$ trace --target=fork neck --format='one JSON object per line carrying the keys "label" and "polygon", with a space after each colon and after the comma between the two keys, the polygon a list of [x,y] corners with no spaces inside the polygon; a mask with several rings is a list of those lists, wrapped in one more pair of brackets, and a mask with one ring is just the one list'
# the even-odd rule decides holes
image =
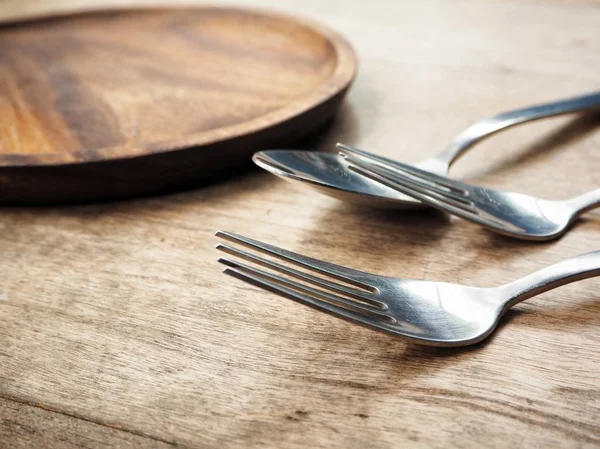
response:
{"label": "fork neck", "polygon": [[571,199],[565,201],[565,204],[572,209],[574,213],[578,216],[584,213],[600,206],[600,189],[596,189]]}
{"label": "fork neck", "polygon": [[594,251],[561,261],[535,272],[509,284],[504,285],[500,287],[501,293],[507,297],[504,303],[505,310],[520,302],[542,293],[572,282],[596,276],[600,276],[600,251]]}

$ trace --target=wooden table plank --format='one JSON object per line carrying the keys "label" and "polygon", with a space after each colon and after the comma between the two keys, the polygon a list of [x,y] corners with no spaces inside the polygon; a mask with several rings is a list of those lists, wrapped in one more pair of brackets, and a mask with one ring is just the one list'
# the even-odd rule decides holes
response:
{"label": "wooden table plank", "polygon": [[0,398],[0,448],[19,449],[23,448],[48,447],[66,449],[83,449],[112,448],[116,447],[124,449],[142,448],[163,449],[173,447],[170,444],[130,433],[118,429],[98,425],[75,417],[44,409],[43,404],[29,405],[5,399]]}
{"label": "wooden table plank", "polygon": [[[598,280],[590,279],[547,293],[516,307],[489,341],[468,349],[439,350],[420,347],[330,317],[220,274],[213,232],[220,227],[334,262],[382,274],[488,286],[509,281],[552,262],[600,247],[599,215],[592,212],[561,240],[546,245],[513,241],[433,212],[395,213],[354,208],[296,188],[258,171],[194,191],[118,203],[55,208],[4,209],[0,218],[0,319],[0,395],[30,404],[41,403],[64,414],[175,444],[193,447],[342,447],[598,447],[600,443],[600,359]],[[411,162],[433,154],[462,129],[477,119],[506,109],[598,89],[600,9],[582,3],[460,2],[460,8],[445,2],[362,2],[352,9],[339,0],[327,2],[285,0],[276,6],[320,19],[345,33],[356,46],[362,62],[360,75],[338,120],[309,144],[326,149],[339,140]],[[452,173],[483,184],[560,199],[600,186],[599,120],[566,118],[537,123],[498,136],[465,156]],[[46,425],[18,410],[19,419],[37,431]],[[101,437],[117,446],[121,435]],[[255,4],[276,5],[266,0]]]}

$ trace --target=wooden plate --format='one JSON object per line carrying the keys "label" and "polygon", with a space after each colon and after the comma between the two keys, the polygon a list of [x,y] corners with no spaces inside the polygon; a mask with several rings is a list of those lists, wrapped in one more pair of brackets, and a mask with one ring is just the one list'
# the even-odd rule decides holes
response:
{"label": "wooden plate", "polygon": [[99,12],[0,26],[0,203],[40,203],[107,199],[140,194],[197,183],[248,162],[251,154],[260,149],[286,146],[312,132],[331,117],[355,76],[356,60],[350,45],[334,31],[287,16],[230,8],[204,7],[189,9],[149,10]]}

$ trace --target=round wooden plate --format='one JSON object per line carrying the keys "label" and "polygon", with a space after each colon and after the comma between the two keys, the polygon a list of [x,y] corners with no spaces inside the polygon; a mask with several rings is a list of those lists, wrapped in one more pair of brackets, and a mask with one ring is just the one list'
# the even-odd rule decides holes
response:
{"label": "round wooden plate", "polygon": [[42,203],[108,199],[152,192],[187,185],[211,178],[249,161],[252,153],[261,149],[286,146],[315,130],[332,116],[356,74],[356,58],[349,44],[334,31],[287,16],[232,8],[204,7],[190,9],[144,10],[99,12],[0,26],[0,203]]}

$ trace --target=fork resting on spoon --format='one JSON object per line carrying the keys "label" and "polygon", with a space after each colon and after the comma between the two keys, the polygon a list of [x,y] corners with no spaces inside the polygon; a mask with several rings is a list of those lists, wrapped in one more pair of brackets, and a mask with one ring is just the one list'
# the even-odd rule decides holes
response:
{"label": "fork resting on spoon", "polygon": [[[319,192],[342,200],[371,207],[414,208],[422,208],[423,204],[412,197],[390,188],[369,178],[358,175],[349,170],[346,161],[336,153],[290,150],[270,150],[257,152],[253,157],[255,163],[266,170],[287,181],[298,182]],[[439,154],[415,164],[419,168],[438,175],[447,176],[451,165],[477,143],[499,132],[521,124],[552,117],[568,114],[600,111],[600,91],[584,95],[506,112],[482,120],[470,126],[453,139]],[[396,165],[396,160],[381,158],[393,169]],[[338,143],[338,148],[342,150],[347,147]]]}
{"label": "fork resting on spoon", "polygon": [[498,233],[521,239],[542,241],[557,238],[565,233],[576,218],[588,211],[600,205],[600,188],[571,199],[558,201],[542,199],[527,195],[472,185],[428,172],[407,164],[397,162],[393,168],[388,165],[385,159],[372,154],[344,145],[344,154],[349,164],[350,169],[438,209],[478,224]]}

